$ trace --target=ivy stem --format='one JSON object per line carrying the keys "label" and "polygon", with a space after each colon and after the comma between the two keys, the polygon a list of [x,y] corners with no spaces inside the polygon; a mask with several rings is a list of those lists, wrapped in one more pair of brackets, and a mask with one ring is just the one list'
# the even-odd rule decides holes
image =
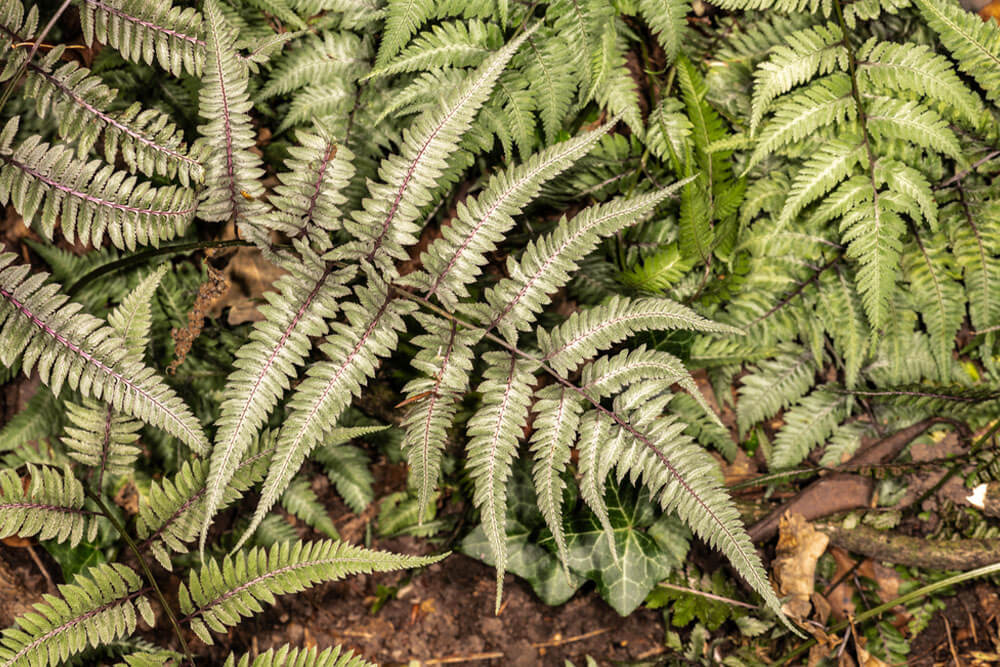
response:
{"label": "ivy stem", "polygon": [[64,291],[70,297],[74,296],[87,285],[106,274],[115,272],[136,265],[145,263],[148,259],[158,256],[184,253],[190,251],[202,249],[232,247],[237,246],[241,247],[254,246],[252,242],[244,240],[235,239],[231,240],[211,241],[202,241],[164,246],[129,255],[120,259],[96,267],[78,279]]}
{"label": "ivy stem", "polygon": [[87,487],[83,487],[86,496],[96,503],[113,526],[126,543],[137,559],[146,578],[152,587],[179,641],[186,660],[191,666],[195,665],[194,659],[190,652],[176,617],[166,600],[138,547],[128,534],[124,527],[100,496]]}

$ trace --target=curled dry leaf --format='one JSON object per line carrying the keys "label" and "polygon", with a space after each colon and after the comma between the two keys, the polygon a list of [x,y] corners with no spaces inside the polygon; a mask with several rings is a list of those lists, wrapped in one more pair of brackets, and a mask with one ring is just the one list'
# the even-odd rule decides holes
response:
{"label": "curled dry leaf", "polygon": [[816,565],[819,558],[825,551],[830,539],[826,535],[818,531],[800,514],[787,513],[780,520],[777,556],[774,562],[774,574],[778,581],[780,594],[789,598],[781,609],[792,618],[805,619],[812,609],[811,598],[814,588]]}

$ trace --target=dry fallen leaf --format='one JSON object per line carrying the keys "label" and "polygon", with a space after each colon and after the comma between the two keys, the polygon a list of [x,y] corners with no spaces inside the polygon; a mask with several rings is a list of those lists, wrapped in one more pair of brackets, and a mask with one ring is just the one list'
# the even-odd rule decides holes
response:
{"label": "dry fallen leaf", "polygon": [[815,574],[817,561],[825,551],[830,537],[818,531],[800,514],[787,513],[781,519],[779,527],[779,538],[777,546],[777,555],[773,565],[775,575],[778,581],[781,594],[791,598],[781,607],[785,613],[794,618],[805,619],[809,614],[812,608],[810,600],[815,587]]}
{"label": "dry fallen leaf", "polygon": [[232,257],[222,273],[229,282],[229,289],[214,302],[208,314],[213,317],[220,317],[225,308],[229,308],[227,323],[233,326],[246,322],[254,322],[264,319],[257,307],[262,300],[263,293],[270,289],[275,281],[286,272],[266,260],[258,248],[241,247]]}

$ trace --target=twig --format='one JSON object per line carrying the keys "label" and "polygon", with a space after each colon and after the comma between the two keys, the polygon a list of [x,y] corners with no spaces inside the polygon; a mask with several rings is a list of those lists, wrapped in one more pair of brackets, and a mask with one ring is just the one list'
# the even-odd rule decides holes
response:
{"label": "twig", "polygon": [[44,565],[31,544],[27,544],[27,550],[31,558],[45,579],[46,580],[49,592],[54,592],[57,590],[54,582],[47,569]]}
{"label": "twig", "polygon": [[1000,150],[996,150],[976,162],[967,169],[959,173],[945,181],[933,187],[934,190],[942,189],[960,181],[984,164],[1000,156]]}
{"label": "twig", "polygon": [[827,270],[840,261],[843,256],[839,254],[821,267],[808,279],[801,284],[767,312],[750,322],[748,326],[754,325],[767,318],[785,306],[814,282]]}
{"label": "twig", "polygon": [[422,665],[430,665],[456,663],[487,660],[494,659],[500,659],[505,657],[503,653],[499,652],[492,652],[488,653],[480,653],[461,656],[451,656],[442,658],[438,658],[422,661]]}
{"label": "twig", "polygon": [[758,606],[722,596],[665,582],[660,582],[658,586],[664,588],[703,597],[709,599],[724,602],[730,605],[739,606],[750,609],[758,609]]}
{"label": "twig", "polygon": [[532,648],[546,648],[559,646],[591,638],[608,632],[611,628],[602,628],[582,634],[570,637],[550,640],[543,642],[531,643]]}
{"label": "twig", "polygon": [[956,667],[961,667],[962,665],[961,661],[960,661],[955,648],[949,623],[946,615],[941,615],[944,622],[949,648],[952,656],[955,663]]}

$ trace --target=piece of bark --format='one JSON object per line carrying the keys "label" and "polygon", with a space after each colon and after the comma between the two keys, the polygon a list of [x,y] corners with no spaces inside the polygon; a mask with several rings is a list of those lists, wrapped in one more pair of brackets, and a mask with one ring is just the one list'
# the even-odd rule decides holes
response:
{"label": "piece of bark", "polygon": [[877,561],[884,561],[907,566],[938,570],[968,570],[1000,562],[1000,539],[976,539],[936,540],[919,537],[912,537],[891,532],[877,530],[869,526],[858,525],[850,529],[828,524],[815,524],[816,528],[829,536],[832,543],[854,553],[862,555]]}

